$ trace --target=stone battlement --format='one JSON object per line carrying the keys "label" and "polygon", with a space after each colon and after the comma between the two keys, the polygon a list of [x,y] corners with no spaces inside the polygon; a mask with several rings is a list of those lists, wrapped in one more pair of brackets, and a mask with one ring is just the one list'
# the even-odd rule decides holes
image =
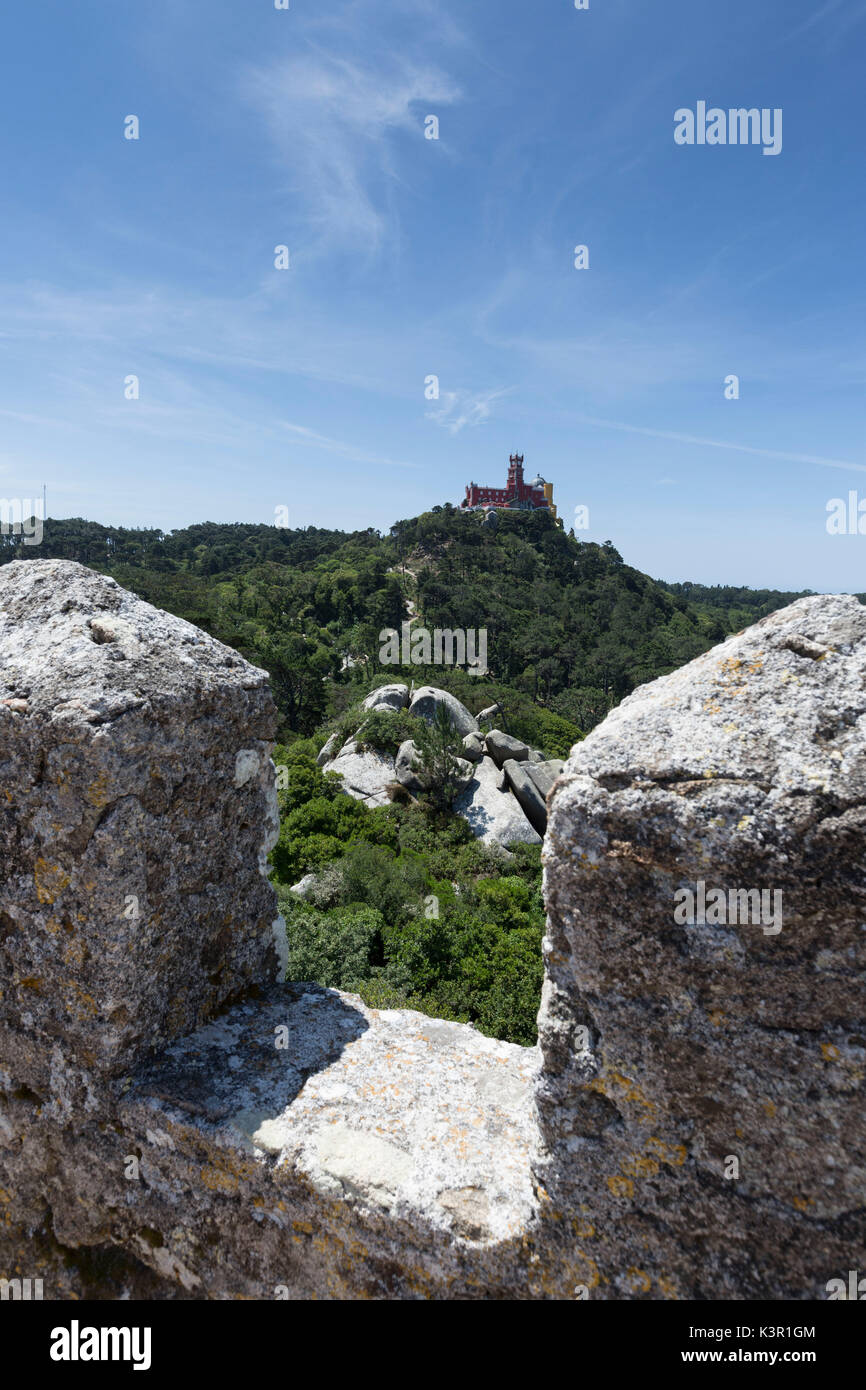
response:
{"label": "stone battlement", "polygon": [[[524,1049],[418,1013],[370,1010],[351,994],[277,981],[286,945],[263,868],[277,828],[271,746],[276,720],[265,674],[198,630],[141,602],[109,579],[66,561],[21,561],[0,568],[0,1133],[0,1276],[42,1278],[45,1298],[820,1298],[864,1247],[866,1194],[864,1078],[866,610],[852,597],[804,598],[630,697],[573,752],[548,797],[545,886],[548,915],[539,1047]],[[748,921],[675,921],[675,895],[701,881],[729,891],[758,887],[782,892],[782,930],[770,935]]]}

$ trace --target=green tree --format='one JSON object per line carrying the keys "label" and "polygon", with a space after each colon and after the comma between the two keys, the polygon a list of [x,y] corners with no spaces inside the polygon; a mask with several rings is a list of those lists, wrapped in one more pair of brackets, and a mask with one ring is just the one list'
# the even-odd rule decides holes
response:
{"label": "green tree", "polygon": [[458,760],[463,751],[462,740],[444,703],[436,704],[432,723],[420,721],[415,740],[420,754],[416,760],[419,778],[424,787],[423,799],[434,808],[441,811],[450,809],[461,784],[461,778]]}

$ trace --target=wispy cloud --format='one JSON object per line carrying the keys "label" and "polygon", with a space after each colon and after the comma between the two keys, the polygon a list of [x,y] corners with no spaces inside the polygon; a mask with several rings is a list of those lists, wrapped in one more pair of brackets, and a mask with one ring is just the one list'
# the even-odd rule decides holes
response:
{"label": "wispy cloud", "polygon": [[342,313],[337,327],[309,294],[294,289],[289,314],[284,282],[274,274],[284,294],[281,299],[267,284],[248,293],[219,296],[183,287],[159,286],[144,290],[124,283],[105,290],[71,292],[50,284],[0,285],[0,316],[6,328],[0,339],[0,359],[20,360],[26,353],[44,355],[43,344],[50,343],[55,364],[63,363],[74,373],[88,367],[97,372],[106,371],[109,361],[116,381],[119,361],[125,370],[152,373],[154,363],[162,363],[176,374],[184,363],[230,371],[237,378],[238,371],[263,376],[299,377],[393,395],[412,342],[410,330],[371,322],[360,314]]}
{"label": "wispy cloud", "polygon": [[721,441],[708,438],[607,420],[582,414],[573,414],[572,418],[593,426],[658,438],[686,444],[732,451],[777,460],[799,463],[814,464],[826,467],[866,472],[866,465],[814,455],[802,454],[784,450],[772,450],[729,441]]}
{"label": "wispy cloud", "polygon": [[281,420],[280,426],[305,444],[331,452],[351,460],[378,466],[385,466],[412,469],[420,469],[421,465],[393,459],[362,450],[355,446],[324,436],[309,428]]}
{"label": "wispy cloud", "polygon": [[426,412],[426,417],[447,429],[452,434],[458,434],[463,428],[480,425],[490,418],[494,402],[509,393],[513,388],[501,388],[496,390],[474,394],[462,389],[455,391],[442,393],[437,407]]}
{"label": "wispy cloud", "polygon": [[828,0],[825,4],[812,13],[786,36],[786,41],[791,42],[814,30],[818,26],[822,26],[828,48],[832,47],[835,42],[846,34],[852,27],[866,18],[866,4],[861,0],[854,4],[851,0]]}
{"label": "wispy cloud", "polygon": [[380,69],[345,58],[314,52],[266,67],[247,70],[242,80],[242,94],[263,116],[298,203],[298,211],[315,232],[319,245],[352,245],[363,251],[379,250],[387,231],[391,188],[398,179],[395,135],[412,134],[423,146],[423,118],[437,107],[457,101],[461,93],[453,81],[432,65],[418,65],[408,59],[394,57],[386,68]]}

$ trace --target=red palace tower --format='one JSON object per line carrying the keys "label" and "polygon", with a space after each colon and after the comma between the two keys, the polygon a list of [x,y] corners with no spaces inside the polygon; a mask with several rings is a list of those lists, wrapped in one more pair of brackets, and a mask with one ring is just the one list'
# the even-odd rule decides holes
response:
{"label": "red palace tower", "polygon": [[523,472],[524,455],[520,454],[510,455],[506,486],[502,488],[486,487],[471,481],[466,488],[466,495],[460,507],[469,510],[494,508],[499,509],[532,510],[539,509],[547,511],[555,518],[557,514],[553,499],[553,484],[545,481],[540,475],[528,482],[524,481]]}

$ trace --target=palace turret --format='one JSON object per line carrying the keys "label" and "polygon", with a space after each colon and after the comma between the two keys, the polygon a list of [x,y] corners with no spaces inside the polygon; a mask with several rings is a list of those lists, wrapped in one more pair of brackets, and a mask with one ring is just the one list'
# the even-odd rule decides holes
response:
{"label": "palace turret", "polygon": [[553,498],[553,484],[546,481],[539,475],[529,482],[525,481],[523,475],[524,455],[514,454],[509,456],[509,467],[505,488],[494,488],[471,482],[466,486],[466,495],[460,506],[466,510],[508,509],[513,510],[545,510],[556,519],[557,513]]}

